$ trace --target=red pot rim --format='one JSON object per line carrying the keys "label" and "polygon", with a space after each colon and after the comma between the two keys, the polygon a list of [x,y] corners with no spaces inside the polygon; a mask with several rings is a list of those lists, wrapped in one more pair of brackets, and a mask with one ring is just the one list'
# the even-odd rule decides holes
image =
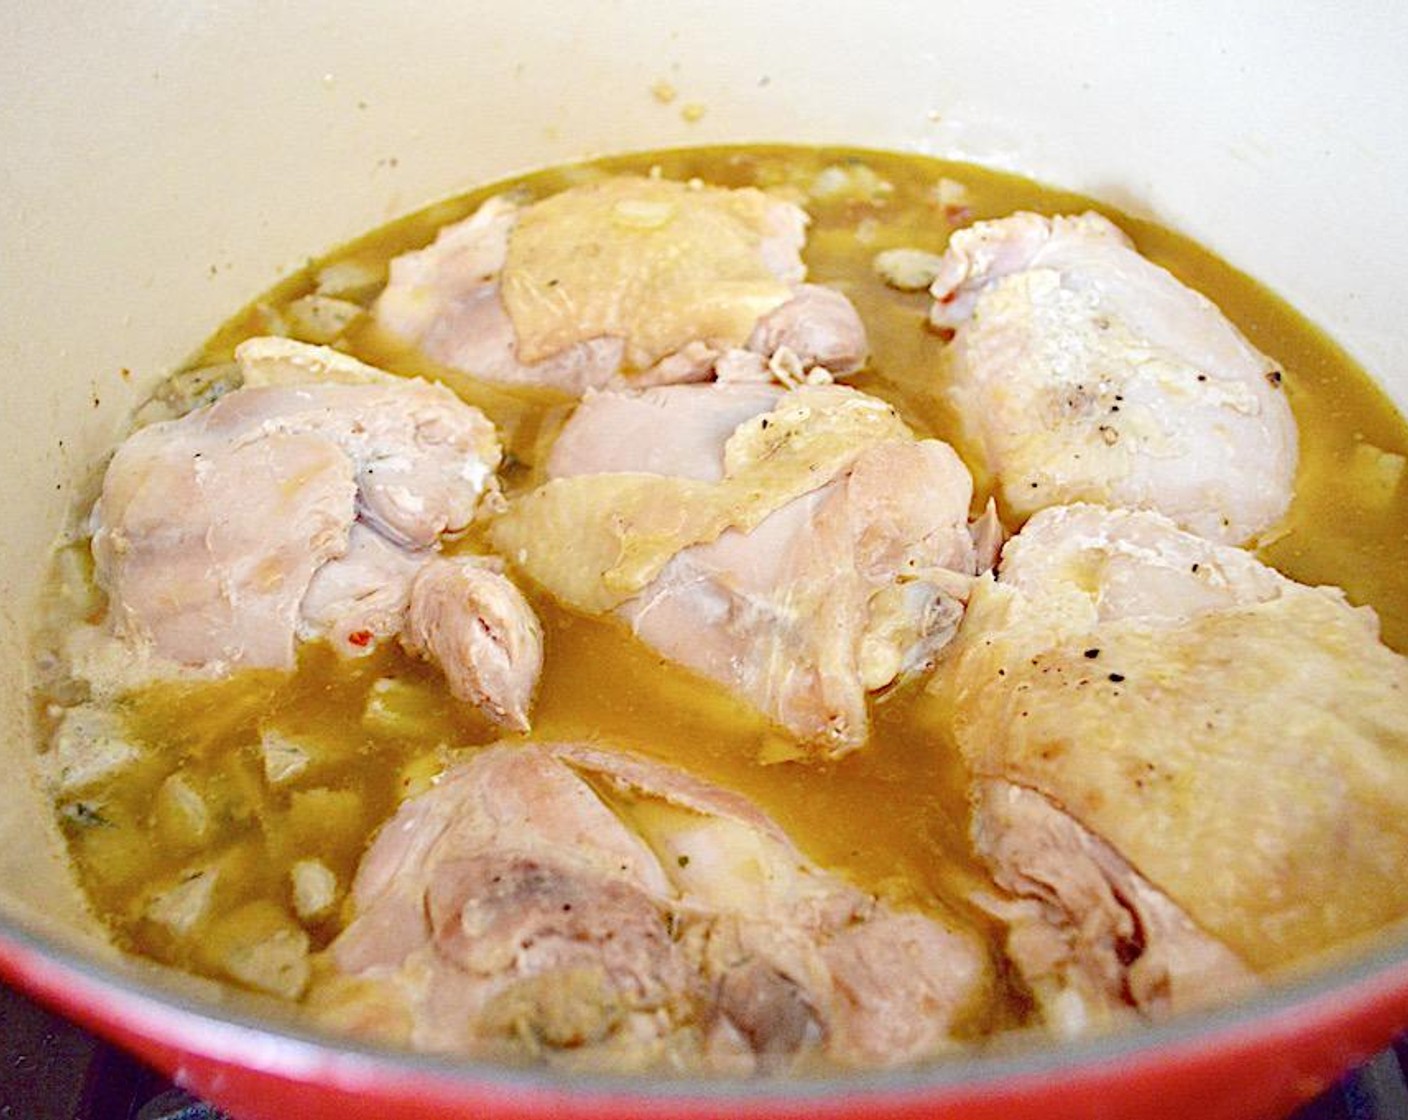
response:
{"label": "red pot rim", "polygon": [[1369,1049],[1387,1042],[1386,1031],[1408,1027],[1408,939],[1293,982],[1274,986],[1235,1003],[1132,1030],[1067,1042],[1042,1041],[999,1053],[963,1053],[918,1067],[788,1079],[687,1078],[558,1071],[542,1067],[519,1067],[391,1049],[299,1025],[271,1023],[239,1007],[216,1007],[185,992],[124,974],[121,969],[51,940],[10,915],[0,914],[0,974],[17,986],[108,1033],[135,1034],[176,1049],[284,1077],[316,1081],[354,1091],[361,1087],[435,1083],[442,1091],[514,1093],[617,1103],[719,1106],[727,1102],[742,1109],[796,1104],[813,1116],[822,1102],[932,1101],[994,1087],[1127,1077],[1146,1069],[1195,1064],[1213,1050],[1222,1055],[1274,1051],[1281,1042],[1365,1020],[1391,1022]]}

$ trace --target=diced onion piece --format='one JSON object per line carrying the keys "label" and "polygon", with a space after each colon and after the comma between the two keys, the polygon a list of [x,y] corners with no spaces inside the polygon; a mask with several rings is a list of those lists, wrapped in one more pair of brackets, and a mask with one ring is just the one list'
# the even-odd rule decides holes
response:
{"label": "diced onion piece", "polygon": [[309,937],[283,910],[267,900],[260,900],[246,905],[220,919],[211,931],[205,951],[214,954],[221,969],[230,978],[259,991],[289,999],[297,999],[306,988],[310,977]]}
{"label": "diced onion piece", "polygon": [[277,731],[267,730],[261,736],[260,744],[265,778],[270,785],[277,786],[292,780],[307,770],[312,756],[307,746],[292,739]]}
{"label": "diced onion piece", "polygon": [[207,915],[219,876],[217,869],[209,868],[188,873],[173,886],[152,896],[145,908],[146,917],[179,936],[188,936]]}
{"label": "diced onion piece", "polygon": [[386,270],[384,265],[355,259],[345,259],[325,266],[317,274],[315,291],[317,295],[335,297],[352,301],[370,299],[385,282]]}
{"label": "diced onion piece", "polygon": [[122,770],[139,757],[140,751],[126,736],[123,721],[115,712],[84,703],[66,710],[54,735],[48,769],[54,791],[61,794],[73,792],[89,786]]}
{"label": "diced onion piece", "polygon": [[336,901],[338,890],[337,876],[321,861],[316,859],[303,859],[293,864],[290,872],[295,913],[305,921],[318,919],[326,915]]}
{"label": "diced onion piece", "polygon": [[185,846],[199,845],[209,835],[210,813],[205,801],[184,775],[175,772],[166,779],[158,790],[155,801],[155,814],[158,828],[163,839],[169,843]]}
{"label": "diced onion piece", "polygon": [[339,337],[360,317],[366,313],[364,308],[355,303],[329,296],[311,294],[292,301],[285,309],[285,317],[291,336],[305,342],[319,344],[330,343]]}

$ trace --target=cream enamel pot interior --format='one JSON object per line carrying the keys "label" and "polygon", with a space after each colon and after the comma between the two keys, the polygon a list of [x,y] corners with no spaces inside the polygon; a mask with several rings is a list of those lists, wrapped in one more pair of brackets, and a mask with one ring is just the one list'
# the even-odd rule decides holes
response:
{"label": "cream enamel pot interior", "polygon": [[[0,353],[6,462],[0,477],[0,620],[5,648],[0,703],[7,782],[0,796],[0,965],[7,977],[132,1047],[239,1116],[1003,1115],[1276,1116],[1408,1024],[1408,945],[1238,1007],[1105,1042],[963,1061],[897,1075],[760,1086],[569,1079],[387,1055],[302,1033],[271,1010],[119,958],[87,929],[60,857],[56,831],[32,785],[24,649],[43,565],[76,480],[98,463],[124,415],[226,315],[302,261],[417,205],[519,170],[608,151],[736,140],[834,141],[947,155],[1013,168],[1187,231],[1279,292],[1346,346],[1402,405],[1408,397],[1408,78],[1408,8],[1391,2],[1335,7],[1307,3],[1029,4],[999,0],[881,4],[597,2],[271,4],[253,0],[95,5],[8,3],[0,57]],[[671,105],[650,96],[662,78],[680,92]],[[703,118],[686,122],[683,104],[703,106]]]}

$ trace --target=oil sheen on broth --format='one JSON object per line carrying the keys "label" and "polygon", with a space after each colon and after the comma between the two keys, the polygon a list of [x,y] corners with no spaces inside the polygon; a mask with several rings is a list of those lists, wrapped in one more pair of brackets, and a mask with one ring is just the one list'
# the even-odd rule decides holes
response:
{"label": "oil sheen on broth", "polygon": [[[876,252],[901,245],[940,251],[954,227],[1020,209],[1049,213],[1102,209],[1132,235],[1142,252],[1215,301],[1257,347],[1281,361],[1302,439],[1300,474],[1286,529],[1262,548],[1263,557],[1300,582],[1337,584],[1378,611],[1388,645],[1408,646],[1408,493],[1399,484],[1408,431],[1386,398],[1334,344],[1278,299],[1185,237],[1015,176],[915,156],[836,149],[730,147],[647,153],[541,172],[441,203],[387,226],[313,263],[235,316],[191,361],[191,369],[226,362],[241,339],[285,328],[288,303],[312,291],[320,271],[339,262],[366,270],[369,304],[392,256],[430,241],[439,225],[464,217],[489,195],[513,189],[538,198],[600,175],[658,169],[667,177],[797,191],[830,183],[800,198],[813,219],[805,255],[810,280],[838,287],[855,302],[873,347],[869,368],[849,383],[890,401],[919,433],[962,443],[938,386],[942,339],[922,327],[928,296],[888,289],[871,269]],[[249,671],[221,683],[156,683],[122,701],[130,735],[148,748],[139,763],[58,806],[82,884],[120,945],[178,966],[228,980],[228,948],[257,932],[299,924],[288,903],[290,867],[315,856],[336,874],[343,893],[371,836],[404,797],[421,789],[453,753],[498,739],[496,729],[447,694],[437,675],[389,645],[364,659],[341,660],[324,647],[304,647],[295,675]],[[970,850],[963,776],[945,731],[943,712],[910,681],[876,701],[871,742],[839,763],[798,762],[785,737],[720,687],[664,662],[615,623],[576,616],[537,597],[545,632],[545,668],[533,717],[534,739],[600,739],[683,766],[756,799],[815,860],[890,898],[945,912],[997,936],[967,898],[987,881]],[[442,380],[498,423],[510,453],[504,481],[509,492],[534,484],[553,435],[570,410],[570,401],[547,391],[505,391],[437,366],[378,332],[367,315],[339,335],[334,344],[383,369]],[[221,869],[215,896],[198,936],[178,936],[143,915],[154,890],[212,865]],[[311,762],[295,779],[272,785],[266,778],[258,742],[271,731],[314,746]],[[1022,993],[1011,984],[974,1031],[1020,1022],[1028,1010]],[[317,949],[335,937],[347,915],[343,906],[302,924]],[[90,590],[62,599],[54,621],[101,613],[101,598]],[[183,810],[182,789],[198,792],[208,811],[195,821]],[[62,564],[84,574],[80,545]]]}

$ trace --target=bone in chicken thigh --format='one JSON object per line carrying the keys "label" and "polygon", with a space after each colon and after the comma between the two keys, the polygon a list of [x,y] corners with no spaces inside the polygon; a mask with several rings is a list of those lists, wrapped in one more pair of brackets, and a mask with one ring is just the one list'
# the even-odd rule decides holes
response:
{"label": "bone in chicken thigh", "polygon": [[330,949],[331,973],[310,999],[315,1011],[334,1024],[427,1050],[483,1055],[527,1052],[552,1063],[604,1069],[702,1068],[743,1074],[783,1070],[813,1054],[847,1066],[876,1067],[912,1062],[952,1048],[954,1030],[976,1009],[993,978],[980,940],[916,912],[898,911],[809,862],[774,823],[744,798],[644,758],[577,744],[490,747],[444,773],[432,790],[405,803],[371,846],[353,884],[354,917]]}
{"label": "bone in chicken thigh", "polygon": [[575,394],[609,385],[643,385],[706,380],[720,373],[730,378],[765,378],[764,360],[786,349],[802,368],[822,365],[835,374],[860,368],[868,353],[864,327],[849,300],[834,290],[804,282],[805,211],[753,189],[732,189],[621,175],[571,189],[532,204],[506,196],[490,199],[468,219],[442,229],[431,246],[393,259],[388,284],[374,308],[379,324],[441,363],[487,380],[547,386]]}
{"label": "bone in chicken thigh", "polygon": [[1241,550],[1183,532],[1161,515],[1079,505],[1049,509],[1034,516],[1003,550],[999,578],[976,586],[953,658],[932,683],[951,702],[956,739],[973,776],[973,841],[999,883],[1020,901],[1000,909],[1012,924],[1009,952],[1026,976],[1054,1027],[1071,1033],[1136,1011],[1155,1016],[1224,998],[1260,975],[1369,934],[1408,914],[1408,822],[1408,661],[1379,643],[1374,613],[1349,607],[1339,590],[1297,585]]}
{"label": "bone in chicken thigh", "polygon": [[[423,620],[405,643],[442,666],[453,691],[507,726],[526,727],[526,706],[542,660],[539,625],[518,590],[485,559],[438,555],[439,539],[467,528],[493,481],[502,452],[492,423],[441,386],[393,377],[336,352],[279,339],[254,339],[236,351],[246,385],[186,417],[141,428],[117,449],[92,516],[97,581],[107,590],[113,635],[152,660],[220,674],[241,667],[293,668],[297,641],[326,638],[343,654],[362,653],[378,640],[401,634],[407,618],[436,619],[430,641]],[[446,599],[446,581],[470,592]]]}
{"label": "bone in chicken thigh", "polygon": [[1220,542],[1241,544],[1273,527],[1289,507],[1297,461],[1297,432],[1277,364],[1256,350],[1211,302],[1138,253],[1123,232],[1097,213],[1050,218],[1019,213],[954,233],[937,268],[930,319],[935,326],[955,332],[944,359],[949,391],[965,430],[1007,506],[1019,519],[1048,506],[1081,500],[1164,513],[1184,528]]}
{"label": "bone in chicken thigh", "polygon": [[866,695],[927,664],[955,631],[970,578],[984,565],[967,522],[972,486],[969,473],[946,443],[916,439],[887,403],[835,384],[784,390],[761,384],[720,384],[589,394],[563,430],[547,463],[548,483],[517,500],[492,528],[499,552],[568,606],[591,613],[615,612],[645,642],[671,659],[723,683],[799,738],[837,755],[863,744],[868,730]]}

